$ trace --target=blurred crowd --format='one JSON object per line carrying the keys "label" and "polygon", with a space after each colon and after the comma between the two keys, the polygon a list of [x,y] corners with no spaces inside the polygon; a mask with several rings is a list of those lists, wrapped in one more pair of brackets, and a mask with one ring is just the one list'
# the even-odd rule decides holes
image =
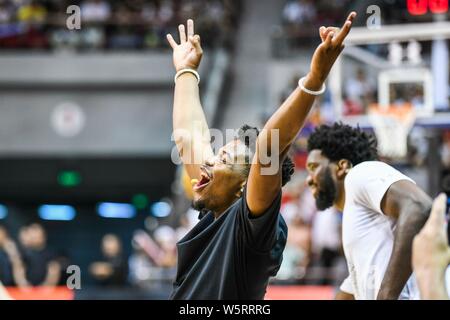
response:
{"label": "blurred crowd", "polygon": [[[184,22],[189,18],[195,19],[196,25],[196,31],[202,35],[202,44],[206,47],[220,45],[227,46],[232,44],[226,35],[231,35],[238,25],[241,8],[241,0],[89,0],[0,0],[0,48],[15,49],[50,49],[89,50],[112,49],[126,49],[130,50],[162,48],[166,45],[165,35],[169,32],[173,33],[180,22]],[[72,25],[77,19],[69,19],[76,11],[67,12],[67,8],[72,5],[77,5],[80,9],[81,25],[79,30],[69,30],[67,26],[68,18]]]}
{"label": "blurred crowd", "polygon": [[340,25],[343,19],[348,13],[348,5],[352,2],[348,0],[329,1],[321,0],[317,1],[309,0],[287,0],[281,14],[281,30],[280,35],[287,41],[287,45],[291,48],[306,47],[317,41],[317,31],[320,26]]}
{"label": "blurred crowd", "polygon": [[345,82],[343,98],[343,112],[345,116],[352,115],[357,115],[366,114],[368,107],[372,104],[376,102],[376,85],[374,81],[370,81],[364,69],[360,68]]}
{"label": "blurred crowd", "polygon": [[306,184],[306,172],[297,166],[297,170],[292,180],[283,190],[281,213],[285,220],[289,229],[287,243],[283,256],[283,263],[274,281],[275,283],[317,285],[330,285],[337,286],[347,276],[347,271],[341,241],[341,224],[342,214],[333,208],[322,211],[317,210],[313,196]]}
{"label": "blurred crowd", "polygon": [[294,32],[300,32],[304,28],[314,27],[316,29],[317,26],[326,25],[333,25],[342,20],[342,17],[346,16],[349,0],[327,1],[319,0],[321,1],[303,0],[288,0],[284,6],[282,13],[282,21],[287,30]]}
{"label": "blurred crowd", "polygon": [[[377,91],[376,78],[368,75],[364,68],[360,67],[346,80],[343,89],[343,114],[346,116],[367,114],[369,107],[377,102]],[[390,86],[390,94],[389,101],[391,101],[392,106],[402,106],[409,105],[416,109],[423,109],[424,105],[424,89],[422,85],[413,83],[411,84],[398,84]]]}
{"label": "blurred crowd", "polygon": [[[355,1],[345,0],[328,1],[322,0],[286,0],[280,17],[281,21],[281,30],[280,35],[287,40],[290,48],[304,48],[309,46],[312,42],[316,41],[317,35],[317,29],[321,26],[340,26],[343,18],[352,10],[365,10],[371,5],[376,5],[380,7],[382,14],[382,24],[392,24],[430,21],[430,15],[413,15],[408,13],[407,5],[407,1],[398,0],[380,1],[376,3],[372,3],[368,1],[361,1],[361,3]],[[360,25],[367,22],[361,17],[355,21],[356,25]]]}
{"label": "blurred crowd", "polygon": [[[82,274],[86,271],[89,278],[88,285],[106,288],[135,287],[140,288],[151,288],[161,283],[171,284],[175,276],[177,259],[176,244],[195,224],[198,220],[198,213],[191,210],[183,216],[177,228],[167,225],[157,225],[149,229],[138,230],[132,235],[131,252],[123,248],[131,246],[123,242],[117,234],[111,233],[105,234],[98,245],[100,250],[100,256],[92,257],[87,270],[81,270]],[[66,252],[57,251],[48,244],[46,231],[40,223],[33,223],[22,227],[18,231],[16,237],[13,237],[5,226],[0,225],[0,281],[4,286],[25,288],[29,287],[44,286],[52,287],[61,285],[65,286],[70,275],[67,271],[70,265],[78,265],[78,261],[73,261],[73,252]]]}
{"label": "blurred crowd", "polygon": [[[284,189],[281,212],[289,227],[289,235],[282,266],[274,282],[285,284],[298,284],[337,285],[346,275],[346,269],[343,257],[340,236],[341,215],[333,209],[317,211],[313,197],[305,185],[305,174],[299,169],[291,181]],[[92,249],[92,256],[86,270],[82,266],[83,287],[92,286],[99,288],[130,288],[153,289],[162,285],[170,285],[176,276],[177,256],[176,244],[198,221],[198,212],[193,209],[181,214],[178,225],[161,224],[151,227],[145,227],[135,231],[132,237],[131,245],[123,242],[119,235],[111,233],[104,235],[98,245],[100,253],[97,257]],[[78,265],[79,261],[73,259],[74,252],[60,252],[49,246],[46,229],[38,222],[21,227],[13,237],[7,228],[0,225],[0,283],[8,287],[65,286],[69,275],[67,271],[70,265]],[[131,251],[124,249],[131,247]],[[87,276],[89,280],[84,282]]]}
{"label": "blurred crowd", "polygon": [[42,226],[38,223],[34,223],[29,225],[21,227],[17,236],[17,240],[13,239],[6,228],[0,225],[0,281],[6,286],[30,287],[31,286],[55,286],[65,282],[65,270],[63,270],[67,265],[66,259],[47,246],[47,238],[46,233]]}

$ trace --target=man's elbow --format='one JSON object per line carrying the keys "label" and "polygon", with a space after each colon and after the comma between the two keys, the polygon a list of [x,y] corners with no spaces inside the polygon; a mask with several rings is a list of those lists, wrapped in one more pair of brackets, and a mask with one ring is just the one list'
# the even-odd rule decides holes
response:
{"label": "man's elbow", "polygon": [[433,204],[432,200],[429,196],[425,196],[417,205],[418,207],[418,211],[423,219],[427,220],[430,214],[432,208],[432,204]]}
{"label": "man's elbow", "polygon": [[404,216],[408,221],[416,226],[421,228],[426,222],[430,214],[432,206],[432,201],[430,197],[426,196],[427,197],[414,198],[409,200],[407,205],[403,208],[402,212],[402,216]]}

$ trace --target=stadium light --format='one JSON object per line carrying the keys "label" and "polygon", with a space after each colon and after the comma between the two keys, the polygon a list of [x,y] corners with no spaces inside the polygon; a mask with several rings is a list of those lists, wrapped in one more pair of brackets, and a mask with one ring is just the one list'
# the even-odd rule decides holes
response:
{"label": "stadium light", "polygon": [[81,176],[78,172],[74,171],[63,171],[58,174],[58,182],[61,186],[69,188],[69,187],[73,187],[78,186],[81,182]]}
{"label": "stadium light", "polygon": [[5,205],[1,205],[0,203],[0,219],[4,219],[6,218],[8,214],[8,210],[6,206]]}
{"label": "stadium light", "polygon": [[76,215],[76,211],[72,206],[66,205],[51,205],[45,204],[47,205],[41,205],[38,209],[38,213],[41,219],[46,220],[69,221],[74,219]]}
{"label": "stadium light", "polygon": [[150,212],[154,217],[161,218],[169,216],[172,210],[172,205],[165,201],[160,201],[152,204],[150,208]]}
{"label": "stadium light", "polygon": [[106,203],[101,203],[99,204],[97,209],[99,216],[106,218],[123,218],[123,219],[136,217],[135,216],[136,214],[136,210],[133,205],[124,203],[118,203],[104,202]]}
{"label": "stadium light", "polygon": [[145,209],[148,205],[149,204],[149,200],[147,196],[144,194],[137,194],[133,196],[132,201],[132,202],[136,209],[141,210]]}

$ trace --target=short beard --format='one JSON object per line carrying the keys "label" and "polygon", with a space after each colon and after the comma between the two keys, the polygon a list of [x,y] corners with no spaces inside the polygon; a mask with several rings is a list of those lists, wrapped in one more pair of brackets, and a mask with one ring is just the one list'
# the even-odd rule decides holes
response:
{"label": "short beard", "polygon": [[200,220],[205,216],[206,216],[209,211],[210,210],[206,208],[206,205],[204,201],[200,200],[199,201],[195,201],[192,203],[192,207],[196,210],[200,212],[199,213],[198,219]]}
{"label": "short beard", "polygon": [[324,173],[324,174],[320,184],[321,186],[320,190],[316,199],[316,205],[318,209],[322,211],[332,207],[335,201],[337,193],[336,187],[331,175],[331,171],[328,167]]}
{"label": "short beard", "polygon": [[192,206],[195,210],[200,211],[204,210],[206,209],[206,205],[204,201],[203,200],[199,200],[197,201],[193,201]]}

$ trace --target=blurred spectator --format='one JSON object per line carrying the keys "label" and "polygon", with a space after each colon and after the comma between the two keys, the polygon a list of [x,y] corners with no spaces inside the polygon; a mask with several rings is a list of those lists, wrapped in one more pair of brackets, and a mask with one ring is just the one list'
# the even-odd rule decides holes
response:
{"label": "blurred spectator", "polygon": [[283,188],[283,199],[280,211],[288,226],[288,236],[286,246],[283,255],[283,261],[276,277],[277,280],[292,283],[297,283],[304,278],[308,266],[310,262],[311,236],[311,232],[310,217],[308,217],[308,213],[302,210],[299,200],[305,189],[304,175],[297,173],[292,176],[290,183]]}
{"label": "blurred spectator", "polygon": [[153,236],[156,242],[161,249],[163,254],[161,256],[158,262],[158,265],[164,268],[171,269],[175,267],[177,262],[176,242],[177,240],[175,231],[172,227],[168,226],[160,226],[154,231]]}
{"label": "blurred spectator", "polygon": [[336,282],[335,275],[333,269],[336,265],[339,259],[343,255],[341,241],[341,215],[335,208],[331,208],[324,211],[317,211],[314,220],[312,230],[312,248],[313,252],[318,258],[318,265],[322,273],[320,276],[321,280],[321,284],[326,285],[335,284]]}
{"label": "blurred spectator", "polygon": [[28,231],[28,226],[23,226],[19,229],[18,236],[18,237],[20,248],[23,251],[26,247],[30,246],[30,234]]}
{"label": "blurred spectator", "polygon": [[40,24],[44,23],[47,15],[47,11],[45,7],[37,0],[32,0],[27,4],[23,5],[18,9],[17,13],[17,17],[18,21],[28,23],[34,24],[35,23]]}
{"label": "blurred spectator", "polygon": [[335,285],[340,284],[347,274],[347,270],[341,244],[341,214],[333,208],[323,211],[318,211],[310,189],[305,186],[305,175],[303,170],[297,168],[292,180],[283,190],[283,203],[280,210],[289,228],[287,243],[283,256],[283,262],[276,278],[276,282],[327,285]]}
{"label": "blurred spectator", "polygon": [[349,99],[346,93],[344,93],[343,96],[343,113],[345,116],[354,115],[360,115],[364,114],[364,106],[359,101],[355,100]]}
{"label": "blurred spectator", "polygon": [[[344,17],[353,9],[358,9],[357,1],[345,0],[336,0],[332,1],[322,0],[285,0],[283,8],[280,13],[281,27],[281,31],[273,34],[273,40],[279,44],[285,42],[279,40],[285,40],[290,50],[286,50],[274,51],[275,54],[289,56],[293,53],[296,53],[294,49],[306,48],[316,41],[317,33],[317,29],[321,26],[332,26],[340,25],[342,17]],[[405,23],[424,22],[424,16],[420,15],[419,16],[405,15],[406,10],[405,1],[401,0],[391,0],[389,1],[378,1],[377,4],[385,14],[383,14],[383,25]],[[367,20],[362,15],[354,21],[354,26],[365,26]],[[383,49],[381,45],[369,45],[370,50],[376,53]],[[429,19],[428,15],[425,19]]]}
{"label": "blurred spectator", "polygon": [[443,166],[448,169],[449,167],[450,169],[450,130],[446,130],[443,134],[443,141],[441,149],[441,158]]}
{"label": "blurred spectator", "polygon": [[64,28],[60,28],[62,29],[57,29],[51,32],[50,38],[50,42],[52,47],[58,50],[64,49],[73,51],[74,50],[81,45],[81,40],[80,33],[68,30]]}
{"label": "blurred spectator", "polygon": [[410,91],[412,93],[411,97],[410,102],[414,108],[418,109],[422,109],[424,106],[424,99],[423,86],[419,85],[413,85]]}
{"label": "blurred spectator", "polygon": [[298,87],[298,82],[304,72],[295,72],[291,77],[288,84],[281,93],[279,97],[279,102],[280,104],[284,102],[295,89],[296,88]]}
{"label": "blurred spectator", "polygon": [[198,215],[199,215],[198,211],[192,208],[189,208],[187,212],[183,215],[181,216],[180,221],[180,225],[176,230],[176,240],[179,241],[196,225],[199,220],[198,219]]}
{"label": "blurred spectator", "polygon": [[[414,126],[411,130],[408,136],[408,159],[416,166],[420,166],[424,165],[426,160],[429,155],[429,144],[427,140],[427,131],[425,128],[418,126]],[[445,146],[445,140],[442,145]]]}
{"label": "blurred spectator", "polygon": [[87,22],[104,22],[110,18],[111,13],[111,9],[110,5],[107,1],[103,0],[84,0],[81,4],[80,8],[81,12],[82,21]]}
{"label": "blurred spectator", "polygon": [[56,286],[59,282],[61,274],[61,266],[57,261],[55,255],[51,249],[47,247],[47,240],[46,233],[41,224],[35,223],[20,229],[20,237],[22,253],[25,269],[26,279],[29,284],[33,286]]}
{"label": "blurred spectator", "polygon": [[[74,1],[60,0],[40,0],[24,1],[0,0],[0,48],[21,48],[82,49],[94,50],[105,49],[121,49],[136,50],[146,48],[158,48],[167,46],[165,37],[167,33],[175,29],[178,23],[189,18],[196,18],[198,33],[202,34],[202,42],[205,48],[218,44],[222,45],[230,37],[237,27],[241,0],[207,0],[185,1],[161,0],[127,0],[123,1],[101,0],[81,0]],[[81,30],[67,30],[66,25],[67,14],[65,9],[71,4],[80,6],[82,25]],[[22,23],[15,24],[16,20]]]}
{"label": "blurred spectator", "polygon": [[49,27],[48,34],[50,47],[59,50],[63,49],[72,51],[81,45],[81,32],[77,32],[80,30],[69,30],[66,25],[67,14],[66,11],[67,7],[72,4],[72,3],[67,0],[60,1],[58,0],[53,0],[52,4],[50,7],[51,15],[52,13],[51,20],[55,24]]}
{"label": "blurred spectator", "polygon": [[129,279],[131,284],[140,287],[145,287],[150,279],[152,278],[152,271],[154,267],[154,264],[149,256],[143,248],[133,239],[132,245],[133,249],[133,252],[130,257],[128,262],[129,266]]}
{"label": "blurred spectator", "polygon": [[0,24],[5,24],[11,22],[14,15],[14,8],[10,2],[9,0],[0,0]]}
{"label": "blurred spectator", "polygon": [[355,76],[348,79],[345,86],[345,90],[346,104],[347,110],[344,111],[346,115],[362,113],[366,109],[368,105],[374,101],[374,96],[375,90],[373,85],[368,81],[365,73],[363,69],[359,68],[356,72]]}
{"label": "blurred spectator", "polygon": [[114,17],[114,21],[116,21],[116,24],[114,28],[114,31],[109,40],[109,47],[115,49],[134,49],[138,48],[142,46],[143,39],[133,26],[133,24],[135,21],[135,16],[132,10],[125,4],[119,4],[115,10]]}
{"label": "blurred spectator", "polygon": [[15,14],[15,19],[11,21],[12,23],[3,26],[3,37],[0,37],[0,45],[7,47],[11,46],[21,48],[44,48],[48,45],[48,40],[45,33],[45,26],[48,16],[48,11],[41,1],[36,0],[24,1],[18,5]]}
{"label": "blurred spectator", "polygon": [[112,14],[110,4],[104,0],[84,0],[81,4],[81,12],[82,24],[87,24],[80,30],[80,44],[82,48],[89,49],[100,49],[105,44],[105,36],[104,23],[108,21]]}
{"label": "blurred spectator", "polygon": [[288,23],[297,24],[305,24],[313,20],[316,16],[316,10],[314,6],[311,1],[307,0],[297,0],[293,1],[289,1],[285,6],[283,10],[283,20]]}
{"label": "blurred spectator", "polygon": [[[285,55],[290,56],[291,53],[295,52],[295,49],[308,47],[317,41],[317,29],[321,26],[327,26],[339,24],[341,19],[348,14],[348,8],[349,0],[330,1],[320,0],[313,1],[311,0],[287,0],[281,12],[281,27],[278,32],[273,33],[273,40],[278,44],[274,46],[274,54],[281,56]],[[278,49],[279,45],[284,49]]]}
{"label": "blurred spectator", "polygon": [[92,263],[89,269],[91,274],[99,285],[111,287],[118,287],[125,286],[127,282],[128,271],[127,262],[122,252],[122,245],[120,240],[115,234],[107,234],[102,239],[101,247],[103,259],[100,261]]}
{"label": "blurred spectator", "polygon": [[68,269],[71,264],[71,261],[70,256],[64,249],[62,250],[58,250],[56,254],[55,261],[59,264],[60,268],[60,274],[59,281],[58,285],[65,286],[67,285],[67,281],[71,275],[71,274],[67,272]]}
{"label": "blurred spectator", "polygon": [[141,18],[142,18],[144,22],[148,23],[155,22],[158,18],[158,11],[159,13],[157,6],[155,2],[145,2],[141,4],[143,5],[142,6],[139,11],[140,11]]}
{"label": "blurred spectator", "polygon": [[153,233],[153,237],[152,237],[144,231],[138,231],[133,238],[133,247],[135,247],[135,253],[130,260],[130,275],[133,280],[144,274],[149,277],[145,280],[158,281],[172,281],[175,276],[176,270],[177,254],[176,250],[177,234],[173,228],[169,226],[159,226]]}
{"label": "blurred spectator", "polygon": [[105,42],[105,35],[103,29],[98,27],[93,26],[84,28],[80,35],[81,35],[81,39],[80,43],[81,48],[86,49],[98,49],[102,48]]}
{"label": "blurred spectator", "polygon": [[175,15],[173,2],[170,0],[163,0],[160,5],[158,15],[158,20],[160,25],[165,25],[172,21],[172,20]]}
{"label": "blurred spectator", "polygon": [[305,277],[306,271],[310,261],[311,233],[310,225],[306,223],[301,218],[297,217],[292,220],[288,226],[289,229],[286,247],[283,253],[283,261],[276,277],[277,280],[281,280],[288,281],[292,283],[297,283]]}

